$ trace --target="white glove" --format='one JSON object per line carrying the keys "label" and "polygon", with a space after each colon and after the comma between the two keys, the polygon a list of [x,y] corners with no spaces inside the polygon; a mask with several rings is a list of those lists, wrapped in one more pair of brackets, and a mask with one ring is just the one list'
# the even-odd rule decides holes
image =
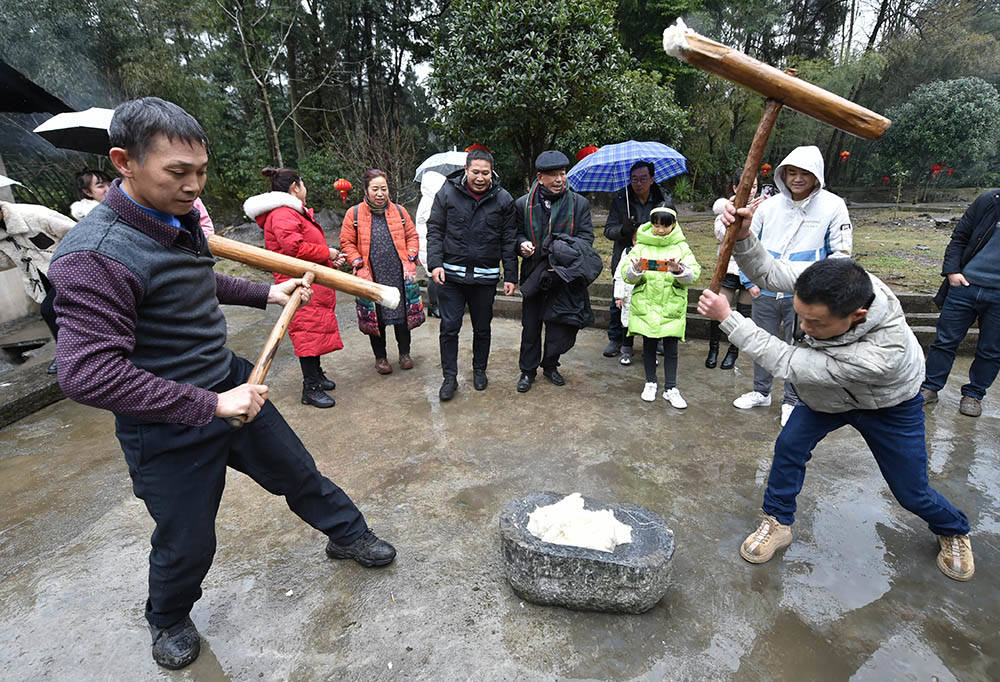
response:
{"label": "white glove", "polygon": [[626,278],[629,280],[638,280],[642,275],[642,271],[638,268],[639,264],[638,260],[631,260],[628,267],[626,271]]}

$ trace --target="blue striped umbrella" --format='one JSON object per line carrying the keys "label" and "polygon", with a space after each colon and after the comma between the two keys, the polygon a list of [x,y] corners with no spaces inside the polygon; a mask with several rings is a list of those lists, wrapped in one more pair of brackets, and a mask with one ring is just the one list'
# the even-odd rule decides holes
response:
{"label": "blue striped umbrella", "polygon": [[576,192],[617,192],[629,183],[629,170],[637,161],[648,161],[653,163],[655,168],[654,180],[658,183],[670,178],[687,172],[686,160],[684,156],[669,146],[656,142],[641,142],[631,140],[621,143],[605,145],[596,152],[587,156],[570,170],[567,176],[569,186]]}

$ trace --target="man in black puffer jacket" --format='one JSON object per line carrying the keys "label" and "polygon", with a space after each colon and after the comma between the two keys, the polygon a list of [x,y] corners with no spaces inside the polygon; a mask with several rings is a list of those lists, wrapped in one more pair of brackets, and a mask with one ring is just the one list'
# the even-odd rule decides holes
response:
{"label": "man in black puffer jacket", "polygon": [[442,401],[451,400],[457,389],[458,337],[467,305],[473,326],[473,369],[475,390],[484,390],[488,383],[486,372],[491,340],[491,323],[497,284],[501,277],[501,260],[503,264],[504,293],[509,296],[514,293],[517,276],[516,240],[512,196],[499,183],[492,170],[493,158],[489,152],[479,149],[468,152],[465,168],[452,173],[436,195],[427,224],[427,266],[434,281],[439,284],[438,299],[441,320],[439,336],[442,368],[444,379],[438,395]]}

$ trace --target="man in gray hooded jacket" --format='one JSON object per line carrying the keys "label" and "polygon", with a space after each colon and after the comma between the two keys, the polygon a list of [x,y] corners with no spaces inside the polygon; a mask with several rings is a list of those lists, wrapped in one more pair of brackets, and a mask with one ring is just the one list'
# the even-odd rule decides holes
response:
{"label": "man in gray hooded jacket", "polygon": [[[863,436],[894,496],[903,507],[923,518],[939,539],[938,568],[950,578],[969,581],[975,571],[967,517],[928,484],[923,400],[919,392],[923,376],[922,354],[918,341],[907,324],[900,303],[888,287],[847,258],[820,260],[801,272],[792,264],[771,256],[749,228],[749,210],[740,209],[744,219],[738,229],[734,255],[743,272],[772,291],[793,293],[795,309],[806,337],[802,346],[787,344],[729,308],[728,300],[706,289],[698,303],[698,312],[720,323],[729,340],[774,375],[794,383],[800,399],[778,438],[762,509],[764,516],[759,526],[743,543],[739,554],[750,563],[763,563],[791,543],[796,499],[803,485],[806,465],[820,439],[842,426],[851,425]],[[726,223],[734,220],[731,204],[727,209]]]}

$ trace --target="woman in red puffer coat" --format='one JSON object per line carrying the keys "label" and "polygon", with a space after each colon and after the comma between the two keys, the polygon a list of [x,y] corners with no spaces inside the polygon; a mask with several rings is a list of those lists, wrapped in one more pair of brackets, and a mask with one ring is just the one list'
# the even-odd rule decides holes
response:
{"label": "woman in red puffer coat", "polygon": [[[301,176],[295,171],[287,168],[264,168],[261,173],[270,179],[272,191],[251,197],[244,202],[244,212],[264,230],[266,249],[330,267],[339,267],[345,260],[338,250],[327,245],[322,227],[313,219],[313,210],[305,206],[307,191]],[[313,294],[309,303],[296,312],[288,328],[295,354],[299,358],[303,376],[302,403],[324,408],[335,406],[335,400],[324,391],[335,389],[335,383],[326,377],[320,365],[319,356],[343,348],[335,312],[336,302],[336,290],[317,284],[312,284]],[[276,272],[274,278],[276,283],[285,282],[289,277]]]}

